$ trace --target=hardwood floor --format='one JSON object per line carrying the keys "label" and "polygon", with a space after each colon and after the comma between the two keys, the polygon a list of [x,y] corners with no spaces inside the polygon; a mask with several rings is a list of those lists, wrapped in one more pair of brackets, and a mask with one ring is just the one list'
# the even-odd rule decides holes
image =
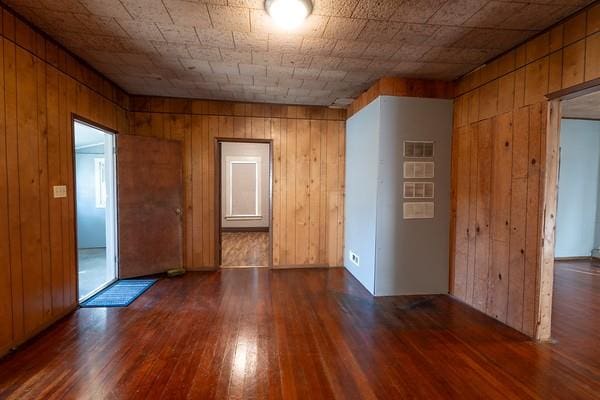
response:
{"label": "hardwood floor", "polygon": [[536,344],[517,332],[447,296],[416,296],[373,298],[344,269],[296,270],[239,269],[207,273],[191,273],[179,278],[161,280],[128,308],[80,309],[0,362],[0,399],[52,398],[97,399],[205,399],[220,398],[243,399],[405,399],[463,399],[598,398],[600,391],[598,341],[599,276],[595,273],[579,274],[567,270],[574,267],[589,272],[586,266],[559,266],[557,273],[556,344]]}

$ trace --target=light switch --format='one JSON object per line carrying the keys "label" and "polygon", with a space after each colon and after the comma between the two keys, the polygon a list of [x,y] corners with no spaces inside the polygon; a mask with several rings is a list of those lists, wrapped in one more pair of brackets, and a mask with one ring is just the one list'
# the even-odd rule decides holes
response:
{"label": "light switch", "polygon": [[53,186],[53,194],[54,198],[66,198],[67,196],[67,188],[65,185],[62,185],[58,186]]}

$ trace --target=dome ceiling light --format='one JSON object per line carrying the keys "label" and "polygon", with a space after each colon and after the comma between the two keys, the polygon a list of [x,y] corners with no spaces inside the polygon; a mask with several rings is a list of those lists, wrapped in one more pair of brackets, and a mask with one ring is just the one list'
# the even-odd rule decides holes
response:
{"label": "dome ceiling light", "polygon": [[313,8],[313,3],[309,0],[265,0],[265,9],[278,27],[287,30],[292,30],[299,27],[302,23],[311,13]]}

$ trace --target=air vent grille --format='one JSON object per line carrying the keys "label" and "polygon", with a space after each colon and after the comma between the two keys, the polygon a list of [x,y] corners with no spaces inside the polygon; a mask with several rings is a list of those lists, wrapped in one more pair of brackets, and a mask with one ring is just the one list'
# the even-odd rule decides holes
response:
{"label": "air vent grille", "polygon": [[434,158],[434,142],[430,141],[404,141],[404,157],[409,158]]}
{"label": "air vent grille", "polygon": [[434,197],[434,184],[431,182],[404,182],[404,198],[411,199],[429,199]]}
{"label": "air vent grille", "polygon": [[426,162],[404,161],[404,179],[429,179],[434,178],[434,162]]}
{"label": "air vent grille", "polygon": [[434,218],[434,202],[405,202],[403,205],[403,219],[430,219]]}

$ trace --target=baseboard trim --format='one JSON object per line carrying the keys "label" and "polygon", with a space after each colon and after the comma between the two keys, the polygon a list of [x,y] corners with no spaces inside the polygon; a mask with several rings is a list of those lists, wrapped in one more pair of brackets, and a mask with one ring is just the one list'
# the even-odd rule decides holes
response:
{"label": "baseboard trim", "polygon": [[0,359],[6,356],[14,351],[18,351],[19,347],[25,344],[29,341],[33,339],[40,334],[62,319],[68,316],[79,308],[79,304],[71,306],[62,313],[55,316],[45,323],[30,333],[25,337],[4,348],[0,348]]}
{"label": "baseboard trim", "polygon": [[324,264],[301,264],[297,265],[277,265],[272,267],[272,269],[280,269],[284,270],[285,269],[322,269],[339,268],[336,266],[331,266]]}
{"label": "baseboard trim", "polygon": [[577,261],[590,260],[594,257],[590,256],[574,256],[572,257],[555,257],[555,261]]}

